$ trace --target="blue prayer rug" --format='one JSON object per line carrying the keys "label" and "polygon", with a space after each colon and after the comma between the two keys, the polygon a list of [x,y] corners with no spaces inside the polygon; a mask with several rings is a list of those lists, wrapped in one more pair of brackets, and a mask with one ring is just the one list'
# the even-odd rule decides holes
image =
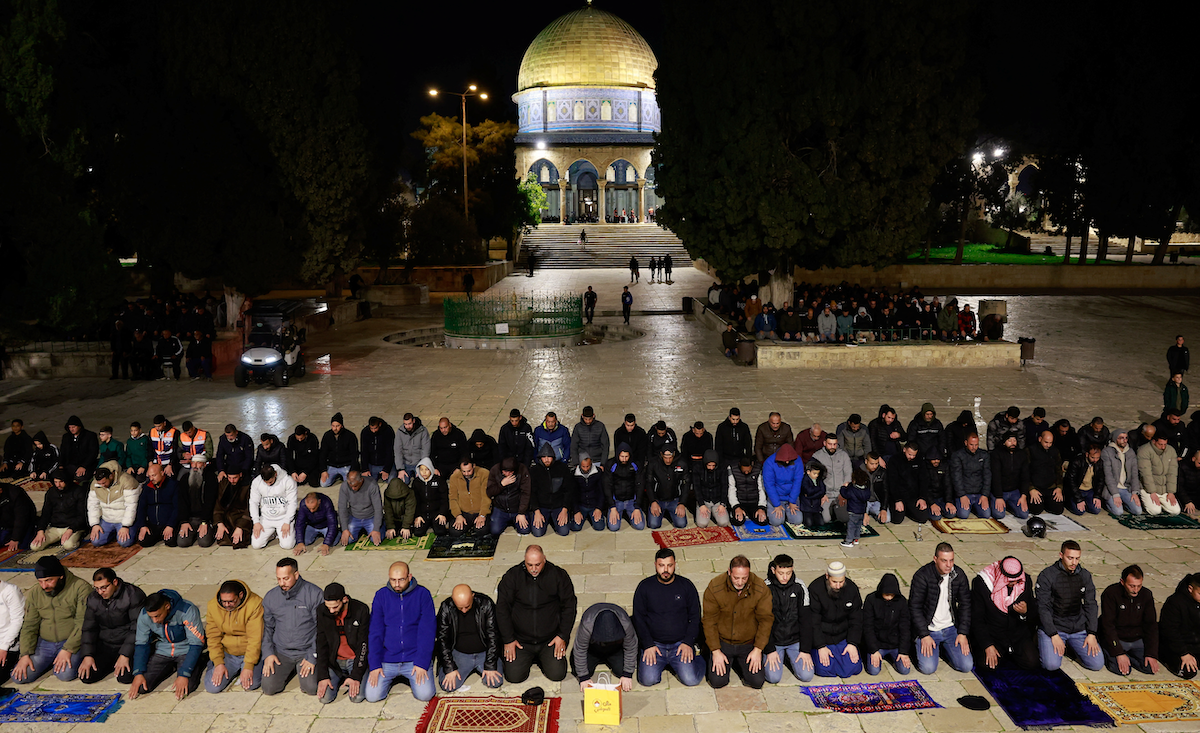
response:
{"label": "blue prayer rug", "polygon": [[982,664],[977,664],[974,671],[986,689],[1016,725],[1025,730],[1046,730],[1059,726],[1116,727],[1113,719],[1077,688],[1075,681],[1060,669],[1055,671],[1037,670],[1029,671],[1003,665],[993,670]]}
{"label": "blue prayer rug", "polygon": [[782,526],[762,525],[748,521],[741,526],[732,527],[739,541],[782,540],[791,540],[792,538]]}
{"label": "blue prayer rug", "polygon": [[816,707],[846,713],[872,713],[940,707],[916,680],[853,684],[842,684],[802,687],[801,691],[809,695]]}
{"label": "blue prayer rug", "polygon": [[36,693],[29,692],[16,694],[0,702],[0,724],[26,722],[80,723],[103,722],[122,705],[121,694],[86,694]]}

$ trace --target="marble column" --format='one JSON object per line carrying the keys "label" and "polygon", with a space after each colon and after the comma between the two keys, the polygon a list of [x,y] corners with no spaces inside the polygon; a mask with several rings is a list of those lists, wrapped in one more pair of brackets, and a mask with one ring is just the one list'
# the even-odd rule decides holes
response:
{"label": "marble column", "polygon": [[643,178],[639,178],[637,182],[638,194],[637,213],[639,222],[645,222],[645,194],[646,180]]}
{"label": "marble column", "polygon": [[568,224],[567,198],[568,184],[567,178],[559,178],[560,198],[560,222],[563,226]]}
{"label": "marble column", "polygon": [[607,181],[602,179],[598,183],[598,190],[599,218],[600,223],[604,223],[606,214],[606,187]]}

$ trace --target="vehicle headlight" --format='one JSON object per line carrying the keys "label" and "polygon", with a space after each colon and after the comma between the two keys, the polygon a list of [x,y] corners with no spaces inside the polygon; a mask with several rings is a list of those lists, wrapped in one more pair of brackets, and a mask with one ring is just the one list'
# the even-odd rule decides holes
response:
{"label": "vehicle headlight", "polygon": [[263,364],[271,364],[279,361],[281,357],[278,355],[271,355],[263,359]]}
{"label": "vehicle headlight", "polygon": [[243,355],[241,358],[242,363],[247,364],[253,364],[253,359],[247,355]]}

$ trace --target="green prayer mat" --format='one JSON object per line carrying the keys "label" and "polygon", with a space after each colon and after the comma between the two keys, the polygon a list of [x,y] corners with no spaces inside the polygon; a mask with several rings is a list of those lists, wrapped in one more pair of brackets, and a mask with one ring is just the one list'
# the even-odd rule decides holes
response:
{"label": "green prayer mat", "polygon": [[[800,540],[819,539],[845,539],[847,531],[847,523],[836,521],[829,524],[820,525],[813,528],[808,528],[801,524],[784,523],[788,533],[794,539]],[[862,526],[861,533],[862,538],[879,536],[873,525]]]}
{"label": "green prayer mat", "polygon": [[407,539],[396,538],[392,539],[385,539],[377,546],[372,543],[367,535],[363,535],[355,542],[347,546],[347,551],[396,550],[427,550],[433,546],[435,535],[431,532],[421,537],[411,537]]}
{"label": "green prayer mat", "polygon": [[1200,529],[1200,522],[1181,514],[1175,516],[1164,514],[1154,516],[1144,513],[1140,515],[1133,515],[1127,512],[1116,518],[1122,525],[1128,528],[1142,530],[1183,529]]}

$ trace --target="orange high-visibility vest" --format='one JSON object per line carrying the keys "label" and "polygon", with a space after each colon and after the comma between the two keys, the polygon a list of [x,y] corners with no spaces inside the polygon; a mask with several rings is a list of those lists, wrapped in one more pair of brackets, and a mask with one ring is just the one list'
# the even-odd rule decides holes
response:
{"label": "orange high-visibility vest", "polygon": [[179,433],[176,428],[171,427],[164,431],[160,431],[156,428],[152,427],[150,431],[150,440],[156,457],[155,462],[161,465],[166,465],[170,463],[175,441],[178,437]]}
{"label": "orange high-visibility vest", "polygon": [[180,433],[178,440],[181,448],[180,455],[182,462],[189,462],[195,455],[205,452],[205,448],[207,437],[206,431],[197,429],[195,434],[191,439],[184,433]]}

